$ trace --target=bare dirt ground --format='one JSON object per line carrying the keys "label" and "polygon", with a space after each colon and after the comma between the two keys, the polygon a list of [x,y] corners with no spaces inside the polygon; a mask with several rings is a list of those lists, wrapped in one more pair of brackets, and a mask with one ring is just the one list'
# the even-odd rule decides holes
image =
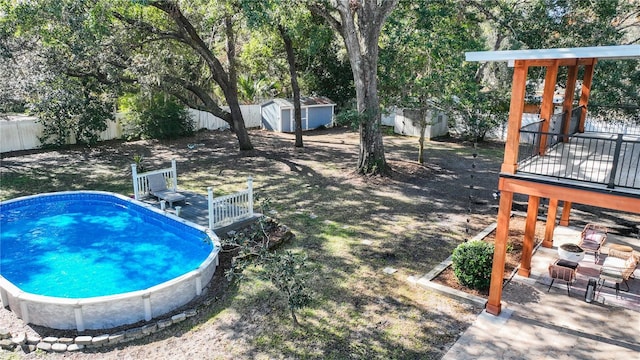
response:
{"label": "bare dirt ground", "polygon": [[[476,150],[471,144],[448,139],[428,142],[425,165],[416,164],[417,139],[397,136],[384,136],[387,159],[393,169],[391,177],[363,177],[353,173],[358,153],[358,134],[342,128],[307,132],[304,149],[293,148],[293,135],[254,130],[250,134],[255,150],[240,153],[234,135],[226,131],[200,132],[191,137],[172,141],[109,142],[90,148],[30,151],[2,154],[0,200],[42,192],[83,189],[105,190],[128,194],[132,193],[130,165],[135,155],[143,155],[146,169],[166,168],[172,158],[178,161],[179,188],[206,194],[206,186],[213,186],[218,194],[240,190],[248,176],[253,176],[257,193],[270,198],[279,220],[291,228],[297,238],[286,248],[307,253],[312,264],[314,277],[310,283],[317,298],[316,303],[300,313],[302,327],[293,329],[277,293],[259,281],[229,286],[218,271],[204,302],[196,304],[198,315],[146,338],[125,344],[64,354],[21,353],[0,352],[0,358],[130,359],[345,358],[392,359],[439,359],[482,310],[406,284],[407,276],[421,276],[447,257],[456,245],[469,238],[495,220],[497,202],[492,195],[496,188],[503,145],[499,143],[481,143]],[[576,226],[598,219],[619,233],[636,233],[637,217],[575,205],[573,213]],[[0,327],[16,332],[47,334],[50,330],[25,325],[8,310],[0,308]],[[526,199],[516,199],[513,210],[526,210]],[[392,275],[384,275],[382,270],[389,266],[398,270]],[[221,271],[229,260],[222,261]]]}

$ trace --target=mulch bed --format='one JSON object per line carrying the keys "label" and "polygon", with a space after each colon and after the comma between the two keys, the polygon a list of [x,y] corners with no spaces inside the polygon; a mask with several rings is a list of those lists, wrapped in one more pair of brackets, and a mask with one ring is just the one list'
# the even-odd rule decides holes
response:
{"label": "mulch bed", "polygon": [[[519,216],[511,217],[509,224],[509,231],[507,243],[507,252],[506,256],[504,278],[509,278],[514,270],[519,266],[522,255],[524,232],[526,219]],[[431,281],[476,296],[487,298],[489,293],[489,289],[481,290],[471,289],[460,284],[457,279],[451,266],[449,266]],[[538,220],[536,226],[534,247],[543,240],[545,229],[545,222]],[[495,243],[495,230],[482,240],[491,243]]]}

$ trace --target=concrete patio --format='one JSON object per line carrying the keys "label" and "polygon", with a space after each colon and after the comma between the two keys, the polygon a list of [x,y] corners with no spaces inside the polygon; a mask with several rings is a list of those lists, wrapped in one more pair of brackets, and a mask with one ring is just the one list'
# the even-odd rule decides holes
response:
{"label": "concrete patio", "polygon": [[[640,351],[640,270],[636,269],[635,278],[630,281],[630,292],[621,292],[617,298],[613,289],[604,288],[592,303],[587,303],[584,298],[586,281],[593,276],[594,260],[593,255],[588,255],[581,262],[577,280],[571,289],[571,296],[567,295],[566,285],[562,282],[556,284],[547,292],[550,282],[546,266],[556,258],[556,247],[566,242],[574,242],[580,230],[566,227],[558,227],[554,235],[554,249],[539,248],[532,258],[532,273],[530,279],[517,276],[504,288],[502,313],[497,317],[489,314],[484,311],[442,358],[449,360],[472,359],[636,359]],[[610,235],[607,242],[632,246],[636,251],[640,250],[640,242],[636,239]],[[608,252],[606,246],[602,253]]]}

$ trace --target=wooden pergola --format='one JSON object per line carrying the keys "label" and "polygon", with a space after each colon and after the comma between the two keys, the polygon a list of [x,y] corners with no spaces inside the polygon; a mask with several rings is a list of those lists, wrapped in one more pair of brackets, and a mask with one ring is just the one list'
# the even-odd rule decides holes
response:
{"label": "wooden pergola", "polygon": [[[543,247],[552,247],[558,205],[561,200],[563,204],[560,225],[568,226],[571,207],[574,203],[627,212],[640,214],[640,188],[629,187],[621,189],[610,186],[562,179],[553,179],[548,176],[528,173],[524,174],[518,172],[518,156],[522,118],[525,102],[525,89],[529,67],[542,67],[546,69],[540,112],[541,123],[540,127],[539,156],[544,156],[548,150],[546,138],[554,107],[553,100],[559,67],[568,67],[567,83],[562,107],[566,118],[561,131],[568,139],[570,119],[574,102],[573,95],[575,91],[580,67],[584,68],[581,84],[581,94],[577,104],[580,108],[578,133],[584,132],[590,92],[595,68],[598,61],[623,59],[640,59],[640,46],[636,45],[574,48],[475,52],[466,52],[466,60],[479,62],[506,61],[513,69],[512,91],[508,122],[508,129],[503,162],[499,176],[500,203],[497,219],[496,239],[489,297],[486,309],[489,313],[496,315],[500,314],[507,238],[514,194],[528,195],[528,207],[523,244],[523,251],[519,275],[529,277],[531,270],[531,260],[534,242],[535,226],[541,199],[548,198],[549,202]],[[638,168],[630,168],[637,178]]]}

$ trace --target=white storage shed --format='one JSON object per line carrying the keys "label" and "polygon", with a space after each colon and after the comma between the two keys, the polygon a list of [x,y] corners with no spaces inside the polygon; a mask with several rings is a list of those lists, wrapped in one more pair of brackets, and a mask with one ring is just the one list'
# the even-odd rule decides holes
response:
{"label": "white storage shed", "polygon": [[[420,110],[403,108],[396,111],[394,122],[394,132],[398,134],[409,136],[420,136],[420,118],[421,114]],[[426,115],[427,119],[431,119],[425,129],[425,139],[429,140],[433,138],[446,135],[448,132],[448,116],[442,112],[438,112],[434,115],[430,109]]]}

